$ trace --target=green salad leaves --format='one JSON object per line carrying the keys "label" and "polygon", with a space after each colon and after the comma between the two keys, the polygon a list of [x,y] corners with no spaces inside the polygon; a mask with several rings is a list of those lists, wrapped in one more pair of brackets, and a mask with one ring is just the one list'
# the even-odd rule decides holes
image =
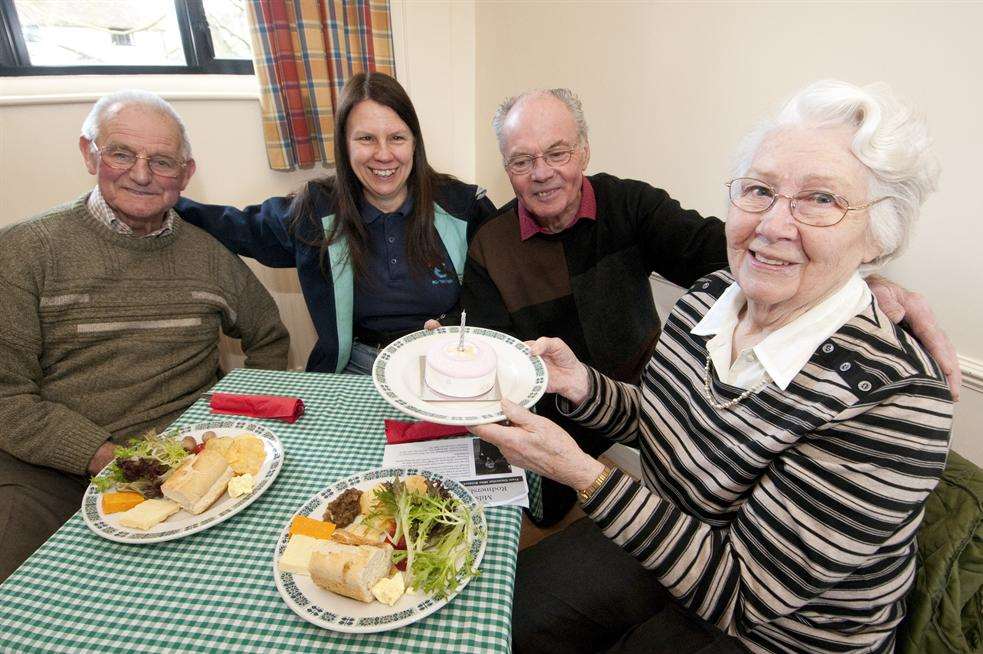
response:
{"label": "green salad leaves", "polygon": [[117,448],[113,462],[107,468],[106,474],[101,474],[91,480],[98,491],[103,492],[115,487],[119,491],[129,490],[138,492],[147,497],[159,496],[159,487],[170,471],[176,468],[188,455],[180,440],[174,438],[176,431],[171,431],[158,434],[150,432],[139,438],[131,439],[129,445]]}
{"label": "green salad leaves", "polygon": [[411,489],[397,476],[394,481],[385,484],[375,492],[378,507],[367,516],[367,520],[378,518],[394,518],[397,527],[392,539],[395,544],[405,539],[405,551],[397,549],[393,554],[394,564],[406,560],[407,586],[427,593],[438,599],[446,597],[457,589],[460,581],[479,574],[474,567],[474,559],[471,553],[471,542],[477,536],[473,517],[463,502],[449,493],[440,483],[428,480],[426,493]]}

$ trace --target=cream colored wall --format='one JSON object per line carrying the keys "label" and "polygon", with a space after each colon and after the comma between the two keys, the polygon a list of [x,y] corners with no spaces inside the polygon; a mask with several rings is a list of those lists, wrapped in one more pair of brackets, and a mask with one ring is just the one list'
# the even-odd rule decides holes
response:
{"label": "cream colored wall", "polygon": [[[975,154],[983,149],[983,129],[977,115],[983,103],[983,46],[974,29],[983,22],[983,6],[946,3],[922,4],[855,3],[847,4],[651,4],[612,2],[523,2],[391,0],[398,77],[408,89],[420,115],[431,161],[436,167],[485,185],[499,205],[511,197],[488,123],[496,105],[507,94],[538,86],[569,86],[582,94],[590,123],[593,159],[590,169],[643,179],[666,188],[686,205],[712,214],[725,208],[721,188],[734,144],[752,122],[807,80],[835,76],[862,83],[883,78],[927,112],[944,166],[941,191],[927,204],[922,225],[907,256],[889,271],[895,279],[925,292],[970,368],[983,371],[983,316],[979,254],[983,210]],[[75,146],[80,123],[95,96],[127,85],[153,89],[171,99],[190,125],[199,169],[186,194],[197,199],[241,205],[288,192],[323,169],[278,174],[267,169],[262,145],[254,79],[245,77],[135,77],[0,78],[0,225],[11,223],[79,194],[91,185]],[[302,366],[313,343],[313,331],[293,272],[253,266],[276,298],[292,335],[291,366]],[[955,445],[983,465],[983,386],[964,388],[956,419]],[[660,306],[670,307],[675,290],[655,284]]]}
{"label": "cream colored wall", "polygon": [[[902,3],[880,2],[820,3],[729,3],[550,2],[478,2],[476,22],[477,134],[477,175],[499,205],[512,197],[488,122],[497,104],[507,95],[535,87],[568,86],[580,94],[589,120],[592,157],[589,172],[604,171],[645,180],[666,189],[686,206],[717,216],[726,209],[723,188],[734,146],[752,123],[809,80],[831,77],[862,83],[884,79],[927,114],[944,168],[940,191],[928,202],[908,254],[886,271],[892,278],[925,294],[971,370],[983,371],[983,266],[979,263],[983,244],[983,196],[975,190],[981,185],[979,159],[983,146],[983,41],[978,37],[983,15],[983,3]],[[983,394],[964,387],[955,429],[956,446],[983,465]]]}
{"label": "cream colored wall", "polygon": [[[129,87],[146,88],[160,93],[174,105],[189,127],[198,170],[184,194],[200,201],[242,206],[292,191],[309,178],[325,174],[324,167],[288,173],[274,172],[268,168],[263,144],[255,78],[243,76],[80,76],[40,78],[0,78],[0,227],[77,196],[95,183],[83,166],[77,147],[79,128],[93,101],[106,92]],[[472,3],[392,1],[392,9],[398,76],[409,91],[420,116],[430,160],[435,167],[469,180],[474,179],[474,8]],[[292,336],[289,366],[302,368],[316,338],[293,270],[273,270],[247,260],[276,299],[283,319]],[[236,345],[224,341],[223,356],[228,365],[238,365],[242,359]]]}

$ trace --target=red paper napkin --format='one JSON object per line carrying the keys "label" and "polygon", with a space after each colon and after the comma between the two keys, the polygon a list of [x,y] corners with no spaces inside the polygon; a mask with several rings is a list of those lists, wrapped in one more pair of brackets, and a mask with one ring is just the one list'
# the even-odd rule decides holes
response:
{"label": "red paper napkin", "polygon": [[252,395],[243,395],[223,393],[213,393],[210,402],[210,406],[213,413],[240,415],[258,418],[269,418],[283,420],[289,423],[294,423],[304,412],[304,404],[300,398],[284,396]]}
{"label": "red paper napkin", "polygon": [[436,439],[467,434],[468,430],[464,427],[460,426],[443,425],[425,421],[415,422],[408,422],[386,419],[385,424],[385,431],[388,444],[397,444]]}

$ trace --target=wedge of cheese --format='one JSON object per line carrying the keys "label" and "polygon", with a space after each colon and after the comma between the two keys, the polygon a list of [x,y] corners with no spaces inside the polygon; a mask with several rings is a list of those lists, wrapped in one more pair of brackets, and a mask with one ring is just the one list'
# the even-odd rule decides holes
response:
{"label": "wedge of cheese", "polygon": [[293,518],[290,529],[290,535],[301,535],[310,536],[319,539],[326,539],[330,538],[335,529],[334,523],[314,519],[304,516],[297,515]]}
{"label": "wedge of cheese", "polygon": [[180,505],[175,502],[164,499],[149,499],[118,515],[119,522],[122,526],[147,531],[181,509]]}
{"label": "wedge of cheese", "polygon": [[140,493],[123,491],[125,492],[109,492],[103,493],[101,497],[102,503],[102,509],[104,514],[111,514],[126,511],[146,500]]}
{"label": "wedge of cheese", "polygon": [[320,549],[322,544],[328,542],[323,539],[301,534],[293,534],[290,539],[287,546],[278,562],[280,571],[298,574],[309,575],[309,565],[312,554]]}

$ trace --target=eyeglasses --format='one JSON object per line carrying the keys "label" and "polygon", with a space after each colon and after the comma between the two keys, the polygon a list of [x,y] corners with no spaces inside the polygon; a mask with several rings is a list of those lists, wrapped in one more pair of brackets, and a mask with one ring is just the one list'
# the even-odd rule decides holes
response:
{"label": "eyeglasses", "polygon": [[109,146],[102,148],[93,148],[101,157],[103,162],[113,169],[124,171],[129,170],[135,165],[138,159],[146,160],[150,171],[157,176],[167,178],[174,178],[179,176],[187,165],[187,161],[183,161],[163,155],[153,155],[149,156],[137,154],[127,149],[116,146]]}
{"label": "eyeglasses", "polygon": [[861,205],[851,206],[844,197],[827,191],[815,190],[802,190],[791,196],[779,193],[769,184],[753,178],[735,178],[724,185],[728,187],[730,201],[735,207],[750,213],[764,213],[770,210],[780,197],[788,199],[790,203],[790,211],[794,219],[801,223],[818,227],[834,226],[842,220],[848,212],[865,209],[891,196],[886,196]]}
{"label": "eyeglasses", "polygon": [[519,155],[511,159],[505,163],[505,168],[513,174],[522,175],[531,172],[537,159],[543,159],[546,164],[552,168],[555,168],[566,164],[571,159],[572,155],[578,148],[574,148],[556,149],[548,151],[541,155]]}

